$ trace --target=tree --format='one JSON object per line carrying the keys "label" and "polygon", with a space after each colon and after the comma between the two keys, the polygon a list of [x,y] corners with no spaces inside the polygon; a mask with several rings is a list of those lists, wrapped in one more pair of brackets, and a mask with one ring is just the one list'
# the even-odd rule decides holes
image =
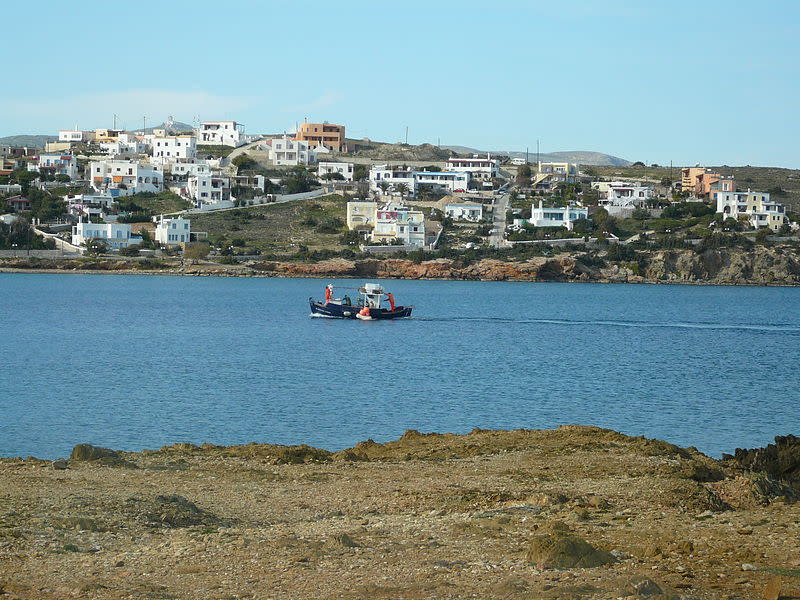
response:
{"label": "tree", "polygon": [[21,186],[23,195],[27,194],[30,184],[39,177],[39,171],[29,171],[23,168],[14,170],[10,175],[9,179],[12,183],[16,183]]}
{"label": "tree", "polygon": [[367,165],[361,164],[356,164],[354,167],[353,177],[355,181],[363,181],[367,179],[369,171]]}
{"label": "tree", "polygon": [[95,238],[87,238],[83,244],[89,254],[95,256],[106,253],[108,251],[108,247],[106,243],[102,240]]}
{"label": "tree", "polygon": [[141,247],[139,244],[134,244],[119,250],[119,254],[122,256],[139,256],[139,251]]}
{"label": "tree", "polygon": [[292,168],[288,173],[288,175],[281,180],[281,186],[285,188],[289,194],[301,193],[309,191],[315,182],[311,177],[306,169],[300,165]]}
{"label": "tree", "polygon": [[389,182],[383,181],[378,182],[378,186],[383,194],[386,194],[390,186]]}
{"label": "tree", "polygon": [[339,243],[346,246],[359,244],[362,240],[361,235],[357,230],[349,230],[340,235],[339,239]]}
{"label": "tree", "polygon": [[321,179],[329,181],[335,181],[333,180],[340,181],[345,180],[345,177],[341,173],[335,172],[331,172],[323,175]]}
{"label": "tree", "polygon": [[183,257],[191,260],[191,264],[195,264],[199,260],[205,259],[208,255],[210,251],[210,245],[205,242],[193,242],[185,245],[183,252]]}
{"label": "tree", "polygon": [[646,220],[650,218],[650,214],[647,210],[640,208],[636,208],[632,213],[631,218],[638,220]]}
{"label": "tree", "polygon": [[520,166],[517,170],[516,183],[522,187],[527,187],[530,185],[532,172],[530,165],[526,164]]}
{"label": "tree", "polygon": [[394,185],[394,189],[399,193],[401,194],[401,197],[404,196],[409,193],[409,189],[407,184],[403,183],[399,183]]}
{"label": "tree", "polygon": [[231,160],[231,164],[237,167],[237,174],[242,172],[246,170],[250,170],[257,167],[257,162],[245,153],[243,153],[238,155]]}
{"label": "tree", "polygon": [[55,181],[62,183],[69,183],[71,180],[69,176],[65,174],[57,174],[55,177]]}

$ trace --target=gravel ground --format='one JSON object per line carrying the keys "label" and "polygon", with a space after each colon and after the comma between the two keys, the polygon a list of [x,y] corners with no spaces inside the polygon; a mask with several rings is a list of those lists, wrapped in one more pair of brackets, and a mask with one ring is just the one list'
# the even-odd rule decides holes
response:
{"label": "gravel ground", "polygon": [[[800,598],[800,506],[785,495],[765,493],[750,476],[692,450],[594,428],[570,426],[551,431],[475,431],[467,435],[407,433],[397,441],[384,444],[365,442],[337,454],[311,448],[256,444],[234,447],[175,445],[157,450],[55,464],[34,459],[0,459],[0,598],[178,598],[182,599],[353,598],[697,598]],[[554,532],[583,540],[598,552],[611,551],[615,562],[590,568],[555,567],[530,549]]]}

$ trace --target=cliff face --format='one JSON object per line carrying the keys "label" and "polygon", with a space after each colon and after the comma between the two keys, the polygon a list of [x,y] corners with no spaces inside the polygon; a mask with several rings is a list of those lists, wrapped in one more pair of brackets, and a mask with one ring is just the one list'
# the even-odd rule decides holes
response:
{"label": "cliff face", "polygon": [[378,277],[413,279],[444,279],[510,281],[538,281],[657,282],[735,284],[770,284],[793,285],[800,284],[800,262],[791,249],[756,247],[752,249],[713,249],[700,254],[690,250],[672,250],[641,253],[642,259],[637,263],[630,262],[610,263],[601,267],[584,264],[579,254],[565,254],[550,258],[541,257],[522,262],[508,262],[492,259],[485,259],[469,264],[450,259],[439,259],[417,263],[402,259],[376,259],[357,261],[337,259],[311,264],[281,263],[257,263],[252,265],[255,270],[283,275],[304,277],[325,276]]}

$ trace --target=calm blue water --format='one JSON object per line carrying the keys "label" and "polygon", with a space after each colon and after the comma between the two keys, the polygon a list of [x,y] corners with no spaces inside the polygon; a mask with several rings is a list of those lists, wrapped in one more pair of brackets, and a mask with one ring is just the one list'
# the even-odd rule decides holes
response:
{"label": "calm blue water", "polygon": [[309,319],[308,296],[322,297],[326,280],[209,278],[91,275],[0,274],[0,456],[32,455],[47,458],[67,455],[74,444],[85,442],[133,451],[181,441],[234,444],[254,441],[287,444],[303,443],[338,450],[368,438],[386,442],[407,430],[466,432],[473,428],[550,428],[567,423],[590,424],[696,446],[710,455],[769,443],[776,434],[799,433],[800,289],[578,284],[387,281],[399,302],[416,304],[415,318],[392,323]]}

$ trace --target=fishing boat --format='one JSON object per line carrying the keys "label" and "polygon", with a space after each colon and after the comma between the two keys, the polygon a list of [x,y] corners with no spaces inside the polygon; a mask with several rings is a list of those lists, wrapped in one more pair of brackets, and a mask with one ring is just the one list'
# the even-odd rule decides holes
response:
{"label": "fishing boat", "polygon": [[[340,298],[334,298],[334,287],[331,283],[325,288],[325,301],[319,301],[309,298],[312,317],[345,318],[368,320],[397,319],[411,316],[413,306],[404,306],[396,305],[393,293],[385,292],[381,284],[368,283],[359,288],[343,288],[357,290],[359,294],[355,305],[347,294]],[[382,306],[384,299],[388,302],[389,308]]]}

